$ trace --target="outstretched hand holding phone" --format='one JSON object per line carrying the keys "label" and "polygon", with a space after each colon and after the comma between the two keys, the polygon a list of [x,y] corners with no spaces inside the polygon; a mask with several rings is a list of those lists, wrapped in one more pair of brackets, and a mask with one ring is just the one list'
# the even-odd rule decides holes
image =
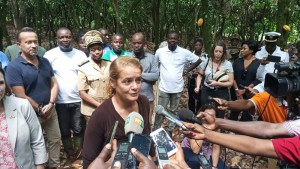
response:
{"label": "outstretched hand holding phone", "polygon": [[227,110],[228,108],[228,101],[223,99],[217,98],[212,98],[212,100],[216,102],[217,104],[218,102],[218,107],[217,108],[221,110]]}
{"label": "outstretched hand holding phone", "polygon": [[99,169],[99,167],[105,169],[110,168],[111,165],[116,153],[117,149],[117,142],[115,138],[110,145],[110,143],[105,145],[105,146],[100,153],[96,159],[89,165],[88,169]]}

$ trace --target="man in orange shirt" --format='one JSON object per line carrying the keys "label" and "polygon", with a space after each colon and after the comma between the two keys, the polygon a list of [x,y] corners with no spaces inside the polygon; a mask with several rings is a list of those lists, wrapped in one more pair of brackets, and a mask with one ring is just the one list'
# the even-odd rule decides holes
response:
{"label": "man in orange shirt", "polygon": [[224,110],[226,109],[238,111],[249,110],[251,111],[249,112],[255,116],[253,117],[257,116],[261,117],[263,121],[274,123],[281,123],[285,121],[287,117],[287,103],[284,99],[280,98],[276,98],[272,96],[269,93],[265,92],[261,92],[263,93],[258,93],[254,95],[251,99],[247,100],[243,100],[227,101],[222,99],[216,98],[213,99],[220,104],[218,108]]}
{"label": "man in orange shirt", "polygon": [[[275,123],[281,123],[287,120],[287,105],[288,107],[287,101],[282,98],[276,98],[266,92],[262,92],[254,95],[251,99],[247,100],[226,101],[222,99],[216,98],[213,99],[221,105],[217,108],[224,109],[237,110],[239,111],[246,110],[250,109],[250,113],[257,117],[261,117],[262,120],[266,122]],[[278,168],[276,165],[277,161],[276,160],[268,159],[268,168]]]}

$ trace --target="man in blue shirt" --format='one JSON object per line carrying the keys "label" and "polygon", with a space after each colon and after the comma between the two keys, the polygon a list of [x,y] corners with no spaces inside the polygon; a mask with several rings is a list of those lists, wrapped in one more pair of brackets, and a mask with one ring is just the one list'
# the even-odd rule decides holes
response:
{"label": "man in blue shirt", "polygon": [[5,69],[8,64],[9,64],[9,60],[6,55],[2,52],[0,50],[0,60],[2,69]]}
{"label": "man in blue shirt", "polygon": [[155,56],[150,53],[144,51],[145,42],[145,38],[143,34],[144,33],[135,33],[132,37],[132,47],[133,53],[132,51],[132,56],[138,59],[143,68],[142,79],[142,81],[141,94],[146,96],[149,100],[150,104],[150,114],[149,116],[150,124],[152,124],[152,118],[154,106],[154,101],[153,86],[158,79],[159,77],[159,72],[157,58],[156,60]]}
{"label": "man in blue shirt", "polygon": [[102,44],[103,48],[103,54],[104,54],[112,49],[111,45],[110,47],[111,39],[111,33],[109,32],[110,31],[104,28],[101,28],[97,30],[101,33],[103,41],[103,46]]}
{"label": "man in blue shirt", "polygon": [[11,88],[13,93],[18,97],[26,99],[29,101],[36,112],[42,127],[47,135],[49,158],[49,168],[55,168],[60,166],[60,144],[61,136],[59,128],[58,120],[56,111],[54,107],[58,93],[58,87],[54,73],[52,68],[48,60],[37,55],[38,51],[38,40],[37,35],[32,28],[26,27],[21,29],[17,36],[17,45],[21,48],[21,52],[18,57],[14,60],[7,66],[6,73],[6,79],[8,84]]}

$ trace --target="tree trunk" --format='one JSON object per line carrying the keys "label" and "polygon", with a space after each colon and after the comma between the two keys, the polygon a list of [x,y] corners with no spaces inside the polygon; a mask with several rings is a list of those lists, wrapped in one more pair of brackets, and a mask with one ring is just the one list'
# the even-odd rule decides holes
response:
{"label": "tree trunk", "polygon": [[155,52],[158,47],[160,43],[160,38],[158,37],[161,37],[160,30],[159,31],[160,25],[160,14],[159,16],[160,6],[161,0],[153,0],[152,12],[154,25],[153,36],[151,36],[155,39],[153,39],[155,44]]}
{"label": "tree trunk", "polygon": [[204,41],[205,50],[209,55],[212,45],[212,41],[214,38],[212,32],[212,27],[211,23],[213,23],[212,20],[212,16],[210,15],[209,6],[209,1],[205,0],[202,0],[201,5],[202,3],[200,11],[202,11],[203,20],[204,20],[202,28],[201,35],[203,37]]}
{"label": "tree trunk", "polygon": [[[4,32],[6,28],[6,16],[5,12],[1,12],[0,15],[0,51],[3,51],[4,48],[2,38],[3,40],[4,34]],[[3,0],[1,4],[0,2],[1,7],[0,5],[0,10],[3,11],[5,11],[7,8],[7,0]],[[8,41],[7,43],[9,43]],[[6,40],[7,42],[7,39]]]}
{"label": "tree trunk", "polygon": [[122,25],[121,21],[119,7],[118,9],[119,4],[119,0],[113,0],[112,6],[115,13],[115,17],[116,25],[115,32],[117,33],[121,33],[122,35]]}
{"label": "tree trunk", "polygon": [[291,0],[278,0],[277,7],[277,18],[276,31],[280,33],[281,33],[281,37],[278,39],[278,43],[277,43],[280,47],[285,48],[286,48],[287,44],[288,35],[289,33],[283,30],[283,26],[289,24],[290,16],[289,9],[291,2]]}
{"label": "tree trunk", "polygon": [[26,14],[25,7],[26,9],[25,5],[25,1],[21,0],[10,0],[12,13],[13,17],[14,25],[17,30],[19,30],[24,27],[25,23],[25,18]]}
{"label": "tree trunk", "polygon": [[[3,24],[1,24],[0,27],[0,38],[3,39],[3,32],[4,32],[3,28]],[[3,51],[4,46],[3,48],[3,42],[1,39],[0,44],[0,51]]]}
{"label": "tree trunk", "polygon": [[42,18],[44,9],[43,6],[43,1],[39,0],[37,0],[36,3],[37,3],[36,14],[35,13],[36,17],[36,27],[35,29],[38,36],[38,42],[40,46],[42,43],[42,21],[43,23]]}

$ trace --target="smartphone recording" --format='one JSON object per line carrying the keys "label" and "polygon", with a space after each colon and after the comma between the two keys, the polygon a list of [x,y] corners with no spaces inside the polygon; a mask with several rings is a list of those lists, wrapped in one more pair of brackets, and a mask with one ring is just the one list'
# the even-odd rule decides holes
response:
{"label": "smartphone recording", "polygon": [[178,150],[175,144],[168,134],[167,133],[163,128],[159,128],[151,133],[150,135],[153,141],[155,142],[156,146],[160,146],[165,147],[166,150],[169,157],[176,153]]}
{"label": "smartphone recording", "polygon": [[277,56],[269,55],[268,56],[266,60],[270,62],[280,62],[281,61],[281,57]]}

